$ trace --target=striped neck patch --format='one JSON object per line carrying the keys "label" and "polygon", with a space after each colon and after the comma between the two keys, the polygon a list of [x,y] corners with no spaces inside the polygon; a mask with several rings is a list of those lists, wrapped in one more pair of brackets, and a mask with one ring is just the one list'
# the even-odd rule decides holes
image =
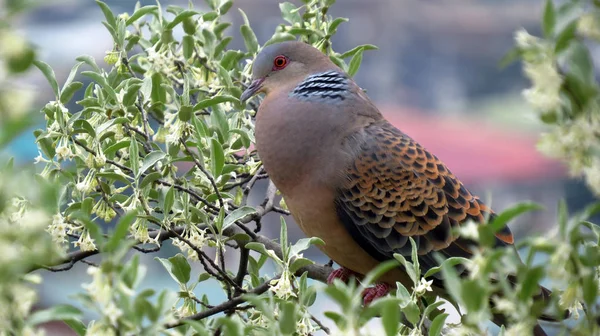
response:
{"label": "striped neck patch", "polygon": [[329,71],[321,73],[315,74],[309,76],[299,83],[289,95],[292,97],[303,100],[335,103],[345,100],[350,94],[349,89],[348,78],[344,75],[336,71]]}

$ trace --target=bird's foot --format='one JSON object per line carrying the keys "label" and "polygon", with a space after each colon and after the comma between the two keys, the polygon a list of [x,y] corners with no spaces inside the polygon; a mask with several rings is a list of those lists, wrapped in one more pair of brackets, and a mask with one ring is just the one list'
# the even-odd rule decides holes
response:
{"label": "bird's foot", "polygon": [[376,299],[382,297],[386,296],[390,291],[392,287],[386,283],[377,283],[375,286],[364,289],[362,293],[363,299],[363,305],[366,306]]}
{"label": "bird's foot", "polygon": [[340,268],[332,271],[328,277],[327,280],[327,284],[332,284],[334,280],[335,279],[339,279],[344,283],[348,283],[349,279],[353,276],[357,277],[357,273],[353,271],[343,267]]}

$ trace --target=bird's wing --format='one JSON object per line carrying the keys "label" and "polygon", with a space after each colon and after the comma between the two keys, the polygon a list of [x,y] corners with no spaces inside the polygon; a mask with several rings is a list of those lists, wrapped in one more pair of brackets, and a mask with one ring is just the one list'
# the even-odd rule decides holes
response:
{"label": "bird's wing", "polygon": [[[453,256],[470,257],[472,241],[456,236],[452,229],[470,220],[481,223],[488,217],[494,217],[492,210],[471,194],[440,160],[386,121],[381,120],[364,128],[362,145],[346,172],[347,179],[344,187],[338,190],[335,202],[338,216],[353,238],[374,258],[381,261],[391,259],[396,252],[410,258],[411,246],[408,238],[412,237],[417,244],[420,264],[425,270],[438,265],[430,252],[438,251],[449,257]],[[513,236],[507,226],[496,235],[497,245],[508,245],[513,243]]]}

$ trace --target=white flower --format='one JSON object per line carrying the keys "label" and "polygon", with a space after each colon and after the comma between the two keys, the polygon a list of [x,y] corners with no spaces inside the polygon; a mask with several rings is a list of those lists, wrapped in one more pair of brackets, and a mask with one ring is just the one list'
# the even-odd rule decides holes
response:
{"label": "white flower", "polygon": [[150,237],[148,231],[147,221],[141,218],[137,218],[131,226],[130,231],[136,240],[141,241],[139,242],[146,243],[151,242],[152,239]]}
{"label": "white flower", "polygon": [[428,292],[432,291],[431,284],[433,283],[433,279],[428,281],[424,278],[421,278],[420,282],[417,285],[414,289],[414,291],[416,295],[421,296]]}
{"label": "white flower", "polygon": [[97,184],[95,179],[95,175],[96,173],[95,169],[90,169],[90,170],[84,179],[76,184],[76,188],[79,192],[84,193],[88,193],[94,190],[94,189]]}
{"label": "white flower", "polygon": [[459,227],[459,233],[462,238],[470,239],[471,240],[477,241],[479,240],[479,236],[478,225],[472,220],[468,220],[467,222]]}
{"label": "white flower", "polygon": [[278,297],[283,299],[287,299],[291,296],[296,297],[296,295],[293,290],[292,283],[291,279],[292,275],[287,267],[284,267],[283,271],[279,279],[271,280],[270,285],[270,290]]}
{"label": "white flower", "polygon": [[548,57],[543,57],[542,60],[534,62],[525,62],[523,70],[525,74],[532,82],[532,87],[523,91],[524,98],[535,108],[542,111],[552,111],[560,107],[561,103],[559,94],[562,83],[562,79],[552,59]]}
{"label": "white flower", "polygon": [[64,144],[63,144],[56,148],[56,154],[60,160],[68,160],[72,159],[73,155],[73,153],[68,145]]}
{"label": "white flower", "polygon": [[63,216],[59,212],[53,216],[53,220],[46,230],[48,232],[49,232],[54,242],[58,243],[60,245],[64,244],[67,240],[67,231],[68,225],[65,221]]}
{"label": "white flower", "polygon": [[38,152],[38,156],[34,158],[34,164],[37,164],[41,162],[47,163],[52,162],[49,160],[44,158],[41,152],[39,150]]}
{"label": "white flower", "polygon": [[113,301],[111,301],[104,307],[103,312],[104,316],[107,316],[112,325],[117,325],[117,319],[123,315],[123,311],[118,308]]}
{"label": "white flower", "polygon": [[92,251],[96,250],[96,245],[95,247],[94,241],[87,230],[84,230],[77,241],[73,242],[74,246],[79,247],[81,251]]}
{"label": "white flower", "polygon": [[516,43],[518,47],[523,49],[527,49],[538,46],[540,42],[538,38],[533,36],[528,33],[525,29],[521,28],[515,32],[514,38]]}
{"label": "white flower", "polygon": [[591,162],[587,167],[583,168],[583,172],[586,178],[587,183],[596,194],[600,195],[600,159],[594,158]]}
{"label": "white flower", "polygon": [[[193,245],[198,249],[202,249],[206,244],[208,237],[206,237],[206,230],[202,230],[192,225],[184,234],[184,238],[185,238]],[[177,239],[173,239],[172,244],[176,246],[185,254],[189,260],[199,260],[198,253],[185,242],[182,240]]]}

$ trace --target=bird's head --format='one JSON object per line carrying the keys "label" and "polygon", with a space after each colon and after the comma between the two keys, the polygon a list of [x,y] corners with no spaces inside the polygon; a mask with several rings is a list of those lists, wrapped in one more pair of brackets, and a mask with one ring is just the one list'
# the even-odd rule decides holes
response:
{"label": "bird's head", "polygon": [[309,75],[321,71],[340,69],[330,61],[328,57],[319,50],[303,42],[290,41],[270,45],[262,49],[253,62],[252,75],[252,81],[250,85],[243,93],[240,99],[242,102],[247,100],[258,93],[263,93],[267,94],[277,88],[287,87],[291,83],[297,82]]}

